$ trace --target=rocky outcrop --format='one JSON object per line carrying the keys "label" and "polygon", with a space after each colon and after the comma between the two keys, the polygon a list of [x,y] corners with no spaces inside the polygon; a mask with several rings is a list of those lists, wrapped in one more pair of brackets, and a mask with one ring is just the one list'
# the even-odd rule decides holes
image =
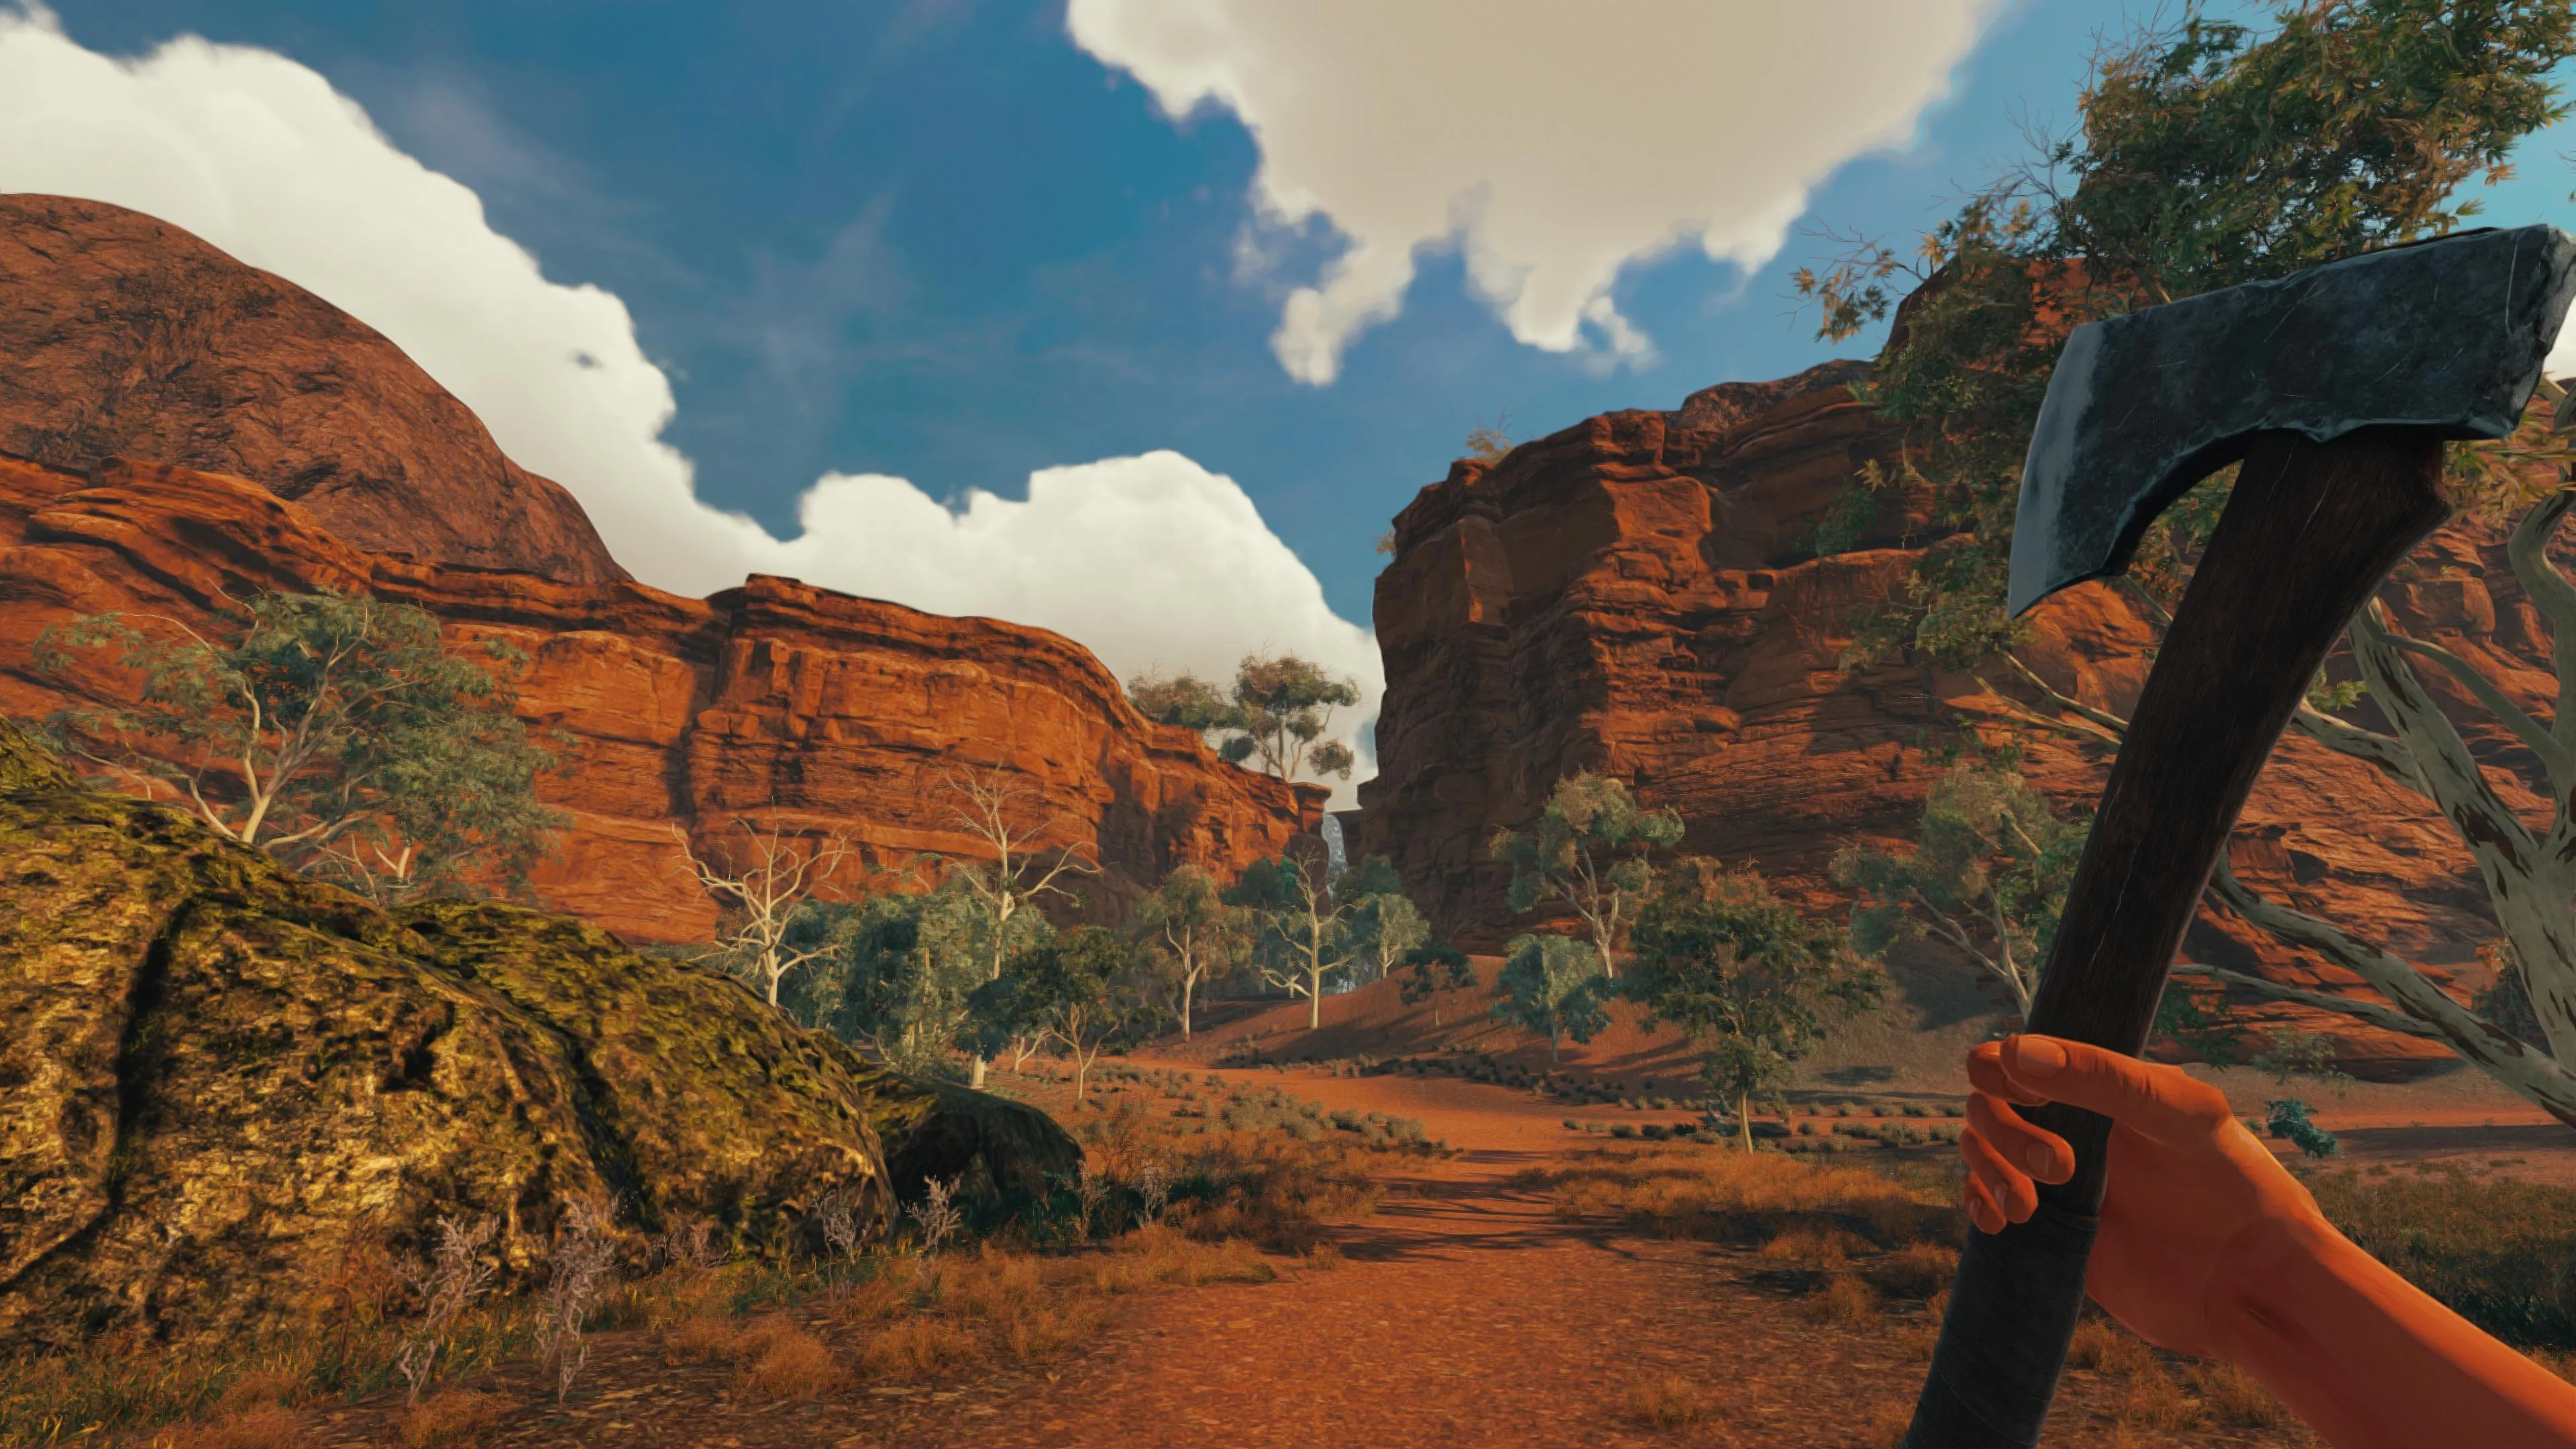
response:
{"label": "rocky outcrop", "polygon": [[172,225],[103,202],[32,194],[0,195],[0,415],[0,450],[80,472],[119,454],[245,477],[306,508],[321,525],[356,547],[435,562],[525,571],[580,584],[626,578],[566,490],[511,463],[476,417],[385,337],[298,286],[242,263]]}
{"label": "rocky outcrop", "polygon": [[510,907],[451,902],[386,913],[227,842],[174,808],[69,788],[4,720],[0,727],[0,1049],[0,1343],[65,1347],[109,1334],[179,1342],[257,1331],[290,1314],[327,1313],[354,1260],[420,1246],[437,1216],[498,1220],[497,1254],[517,1282],[529,1282],[568,1203],[615,1198],[630,1229],[700,1221],[735,1248],[781,1248],[809,1235],[821,1199],[845,1191],[880,1218],[890,1205],[888,1156],[918,1176],[973,1167],[1005,1185],[1070,1169],[1080,1150],[1035,1110],[971,1094],[917,1087],[868,1066],[827,1036],[803,1030],[722,973],[637,955],[592,926]]}
{"label": "rocky outcrop", "polygon": [[674,824],[705,854],[743,846],[742,823],[810,838],[838,831],[859,849],[836,885],[882,887],[863,872],[909,866],[923,853],[980,861],[985,852],[958,824],[952,781],[997,779],[1013,796],[1014,826],[1102,865],[1081,887],[1105,907],[1134,897],[1184,859],[1230,874],[1319,824],[1324,795],[1219,761],[1195,733],[1138,716],[1113,676],[1083,648],[1050,632],[983,619],[945,617],[765,576],[701,601],[626,582],[581,584],[365,552],[332,534],[308,511],[238,478],[113,459],[86,477],[0,458],[0,711],[34,720],[81,699],[115,699],[132,681],[103,663],[66,678],[33,668],[33,643],[43,630],[78,614],[120,610],[200,623],[227,597],[258,590],[363,590],[435,612],[460,644],[504,640],[528,655],[519,708],[565,762],[539,789],[573,821],[534,879],[538,901],[639,942],[705,941],[717,922],[717,904],[681,872]]}
{"label": "rocky outcrop", "polygon": [[[1846,842],[1910,840],[1933,772],[1926,749],[1961,724],[1997,718],[1984,681],[1942,675],[1901,654],[1847,674],[1840,666],[1857,618],[1895,595],[1932,528],[1921,495],[1894,488],[1855,551],[1815,558],[1813,526],[1869,461],[1892,462],[1899,439],[1848,392],[1867,366],[1838,362],[1777,383],[1709,388],[1673,412],[1613,412],[1520,447],[1496,463],[1461,462],[1397,516],[1394,558],[1377,582],[1375,618],[1389,682],[1376,733],[1380,775],[1361,787],[1363,851],[1388,854],[1442,932],[1486,949],[1526,923],[1509,911],[1486,843],[1496,828],[1527,825],[1557,777],[1582,768],[1618,775],[1687,819],[1686,850],[1759,865],[1818,912],[1844,908],[1825,867]],[[2475,984],[2474,943],[2494,933],[2467,857],[2436,813],[2359,764],[2294,737],[2276,751],[2244,815],[2233,850],[2240,871],[2268,893],[2365,928],[2412,959]],[[2386,593],[2407,627],[2470,654],[2527,702],[2546,707],[2546,640],[2488,527],[2460,522],[2418,551]],[[2028,658],[2055,687],[2117,712],[2142,685],[2149,628],[2119,591],[2088,584],[2044,605]],[[2359,990],[2357,978],[2295,955],[2236,922],[2205,913],[2185,949],[2202,959],[2326,989]],[[2333,1030],[2347,1070],[2390,1073],[2439,1055],[2439,1048],[2292,1008],[2247,1005],[2243,1020]],[[2112,751],[2082,738],[2042,733],[2031,743],[2027,770],[2063,806],[2090,810]],[[2499,731],[2458,700],[2474,741],[2529,810],[2546,814]]]}

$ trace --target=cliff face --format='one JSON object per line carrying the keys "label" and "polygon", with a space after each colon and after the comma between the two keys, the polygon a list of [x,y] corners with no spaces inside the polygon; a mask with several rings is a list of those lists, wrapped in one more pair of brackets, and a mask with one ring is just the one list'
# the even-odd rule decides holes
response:
{"label": "cliff face", "polygon": [[[1815,522],[1867,461],[1892,459],[1898,440],[1847,392],[1866,365],[1840,362],[1776,383],[1709,388],[1674,412],[1614,412],[1521,447],[1492,466],[1463,461],[1398,515],[1394,558],[1377,582],[1375,615],[1389,683],[1377,734],[1380,775],[1362,787],[1362,850],[1388,854],[1442,932],[1488,948],[1527,923],[1509,911],[1486,843],[1498,827],[1526,827],[1560,775],[1586,768],[1626,778],[1649,802],[1679,807],[1689,827],[1683,850],[1757,864],[1819,912],[1846,908],[1825,874],[1832,853],[1851,841],[1910,842],[1933,774],[1924,752],[1962,718],[1998,720],[1998,701],[1980,680],[1942,675],[1901,656],[1847,675],[1838,666],[1856,617],[1895,595],[1927,529],[1922,499],[1894,492],[1857,551],[1817,560],[1808,547]],[[2356,762],[2294,737],[2274,752],[2231,847],[2239,871],[2266,893],[2363,929],[2416,961],[2475,979],[2474,944],[2494,934],[2466,854],[2434,811]],[[2465,522],[2448,528],[2406,564],[2386,596],[2408,629],[2471,654],[2528,704],[2547,701],[2546,638],[2504,562],[2496,531]],[[2043,605],[2028,659],[2055,688],[2118,712],[2135,700],[2151,631],[2120,591],[2087,584]],[[2185,947],[2195,958],[2329,989],[2360,987],[2355,977],[2292,954],[2246,927],[2205,913]],[[2240,1012],[2248,1026],[2283,1021],[2336,1034],[2347,1070],[2390,1073],[2442,1055],[2438,1047],[2269,1004]],[[2106,744],[2041,733],[2026,769],[2062,807],[2090,811],[2112,755]],[[2504,736],[2454,696],[2473,741],[2536,819],[2548,803],[2518,777]]]}
{"label": "cliff face", "polygon": [[792,833],[841,831],[861,848],[844,886],[866,865],[901,865],[921,851],[980,860],[986,853],[957,827],[950,780],[997,779],[1014,795],[1013,822],[1050,846],[1088,849],[1105,869],[1081,888],[1106,902],[1131,898],[1182,859],[1231,873],[1319,824],[1324,795],[1220,762],[1192,732],[1143,720],[1105,668],[1079,646],[1046,631],[980,619],[950,618],[765,577],[700,601],[625,582],[577,582],[364,551],[329,530],[312,512],[246,480],[167,465],[110,460],[85,476],[0,457],[0,714],[37,719],[80,698],[113,698],[130,686],[121,672],[96,667],[69,679],[35,671],[31,644],[44,629],[80,613],[126,610],[201,622],[227,593],[356,589],[431,610],[458,642],[503,638],[530,655],[519,708],[533,728],[555,738],[568,767],[539,786],[574,822],[534,880],[540,902],[642,942],[706,940],[717,906],[680,872],[674,823],[705,853],[743,842],[737,820]]}
{"label": "cliff face", "polygon": [[28,194],[0,195],[0,411],[0,450],[79,472],[119,454],[245,477],[308,509],[321,526],[358,548],[411,554],[428,561],[524,571],[578,583],[626,578],[568,492],[505,458],[479,420],[383,336],[297,286],[245,265],[176,227],[102,202]]}

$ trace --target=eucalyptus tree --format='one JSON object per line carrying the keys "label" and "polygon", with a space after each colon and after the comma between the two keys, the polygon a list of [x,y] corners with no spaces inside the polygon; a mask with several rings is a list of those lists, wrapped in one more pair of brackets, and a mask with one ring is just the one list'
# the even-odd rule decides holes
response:
{"label": "eucalyptus tree", "polygon": [[1651,853],[1679,843],[1685,827],[1677,810],[1643,808],[1624,781],[1584,771],[1558,780],[1531,831],[1497,830],[1490,843],[1490,853],[1512,871],[1506,897],[1512,910],[1526,912],[1547,900],[1564,901],[1582,922],[1602,976],[1615,979],[1622,935],[1655,881]]}

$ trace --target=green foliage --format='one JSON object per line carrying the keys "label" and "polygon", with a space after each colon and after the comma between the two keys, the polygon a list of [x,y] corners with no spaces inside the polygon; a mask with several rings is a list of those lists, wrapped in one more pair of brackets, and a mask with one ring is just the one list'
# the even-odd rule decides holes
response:
{"label": "green foliage", "polygon": [[[1865,397],[1908,429],[1908,463],[1933,485],[1938,524],[1949,534],[1916,568],[1900,628],[1876,630],[1881,643],[1907,643],[1937,663],[1965,667],[2009,646],[2019,634],[2001,608],[2023,447],[2061,343],[2074,325],[2161,302],[2287,273],[2394,243],[2445,233],[2477,208],[2452,197],[2473,176],[2499,177],[2512,144],[2562,115],[2548,73],[2576,48],[2576,21],[2567,5],[2498,0],[2360,0],[2282,7],[2265,33],[2186,8],[2178,22],[2105,51],[2079,101],[2079,132],[2052,140],[1923,238],[1914,266],[1885,246],[1864,242],[1822,273],[1802,269],[1795,282],[1821,309],[1821,336],[1844,338],[1888,314],[1899,272],[1920,282]],[[2215,509],[2187,510],[2164,520],[2146,550],[2175,560],[2162,576],[2147,557],[2150,588],[2173,592]]]}
{"label": "green foliage", "polygon": [[2248,1059],[2247,1065],[2273,1076],[2277,1084],[2286,1086],[2293,1076],[2311,1076],[2337,1087],[2348,1085],[2351,1079],[2336,1068],[2332,1039],[2324,1034],[2301,1032],[2291,1026],[2274,1027],[2263,1034],[2261,1048]]}
{"label": "green foliage", "polygon": [[1089,1068],[1101,1052],[1148,1037],[1167,1017],[1144,999],[1135,951],[1123,937],[1103,927],[1084,926],[1014,953],[999,976],[980,984],[966,997],[967,1017],[992,1043],[1029,1039],[1053,1043],[1076,1063],[1076,1105],[1084,1101]]}
{"label": "green foliage", "polygon": [[1213,877],[1193,863],[1177,866],[1136,906],[1135,925],[1149,963],[1166,986],[1178,988],[1179,1018],[1186,1039],[1196,990],[1199,982],[1224,980],[1241,970],[1250,956],[1253,924],[1245,909],[1228,904]]}
{"label": "green foliage", "polygon": [[1323,738],[1335,708],[1356,705],[1361,698],[1355,681],[1331,679],[1318,664],[1293,655],[1251,655],[1242,659],[1229,693],[1184,671],[1168,678],[1150,672],[1127,683],[1128,699],[1150,719],[1224,737],[1218,747],[1222,758],[1238,764],[1257,759],[1260,770],[1293,781],[1302,767],[1317,776],[1347,777],[1357,761],[1347,744]]}
{"label": "green foliage", "polygon": [[1417,947],[1407,952],[1402,963],[1408,970],[1399,985],[1400,998],[1405,1005],[1415,1005],[1445,991],[1472,989],[1478,983],[1470,961],[1464,952],[1447,945],[1431,944]]}
{"label": "green foliage", "polygon": [[2027,1014],[2089,827],[2061,820],[2044,796],[2027,784],[2010,755],[1954,764],[1928,792],[1916,848],[1899,854],[1865,846],[1847,847],[1833,859],[1833,880],[1857,893],[1851,943],[1862,955],[1881,960],[1901,941],[1929,935],[1969,955],[2010,987],[2020,1010]]}
{"label": "green foliage", "polygon": [[2188,1049],[2211,1066],[2226,1066],[2236,1062],[2239,1031],[2227,1021],[2222,991],[2200,991],[2179,977],[2170,977],[2159,1000],[2149,1039],[2171,1040]]}
{"label": "green foliage", "polygon": [[2550,1050],[2546,1035],[2539,1021],[2524,979],[2518,951],[2509,937],[2500,937],[2480,947],[2478,954],[2494,973],[2493,983],[2473,995],[2471,1008],[2482,1018],[2521,1041],[2543,1051]]}
{"label": "green foliage", "polygon": [[1506,899],[1514,911],[1527,911],[1550,898],[1567,902],[1586,925],[1601,973],[1615,976],[1619,939],[1655,879],[1649,853],[1678,844],[1685,830],[1677,809],[1643,809],[1623,780],[1582,772],[1559,780],[1531,833],[1498,830],[1489,844],[1494,858],[1512,871]]}
{"label": "green foliage", "polygon": [[1750,1102],[1783,1086],[1793,1066],[1835,1021],[1879,1005],[1885,981],[1877,967],[1850,952],[1839,929],[1806,921],[1751,870],[1728,871],[1705,859],[1677,863],[1639,916],[1633,934],[1632,973],[1623,990],[1647,1008],[1649,1026],[1669,1020],[1710,1050],[1702,1074],[1713,1094],[1735,1105],[1740,1122],[1749,1123]]}
{"label": "green foliage", "polygon": [[1353,920],[1384,862],[1372,861],[1335,882],[1323,850],[1311,846],[1247,867],[1223,899],[1246,910],[1256,926],[1252,959],[1264,982],[1310,1000],[1310,1029],[1320,1025],[1320,998],[1330,986],[1345,980],[1358,946]]}
{"label": "green foliage", "polygon": [[[989,1056],[1010,1042],[1009,1023],[978,1014],[971,1001],[976,989],[994,978],[988,963],[997,955],[996,917],[972,891],[954,878],[925,893],[880,895],[859,904],[808,902],[793,918],[787,940],[793,950],[824,948],[790,987],[786,1003],[798,1020],[875,1051],[902,1070],[926,1077],[952,1073],[952,1052]],[[1033,910],[1014,913],[999,930],[998,953],[1005,962],[1055,935],[1043,916]]]}
{"label": "green foliage", "polygon": [[38,668],[60,673],[105,656],[137,683],[137,702],[125,707],[67,711],[54,724],[80,756],[159,796],[178,796],[221,835],[386,901],[491,882],[518,888],[564,814],[537,801],[533,782],[554,758],[528,740],[506,674],[525,665],[525,656],[499,642],[483,646],[481,662],[449,649],[428,612],[362,595],[261,593],[204,634],[163,616],[87,615],[41,634],[33,651]]}
{"label": "green foliage", "polygon": [[1544,1037],[1550,1045],[1551,1061],[1557,1060],[1561,1041],[1567,1037],[1584,1044],[1611,1022],[1607,1007],[1612,985],[1602,974],[1597,953],[1586,943],[1556,935],[1521,935],[1507,943],[1505,963],[1496,980],[1493,1017]]}
{"label": "green foliage", "polygon": [[2321,1158],[2338,1154],[2341,1148],[2334,1135],[2315,1125],[2310,1119],[2308,1106],[2302,1099],[2288,1098],[2267,1101],[2268,1131],[2275,1137],[2291,1141],[2310,1157]]}
{"label": "green foliage", "polygon": [[1381,980],[1395,973],[1415,951],[1429,943],[1430,924],[1400,888],[1358,893],[1362,882],[1354,882],[1351,891],[1357,901],[1352,920],[1356,971],[1361,982]]}

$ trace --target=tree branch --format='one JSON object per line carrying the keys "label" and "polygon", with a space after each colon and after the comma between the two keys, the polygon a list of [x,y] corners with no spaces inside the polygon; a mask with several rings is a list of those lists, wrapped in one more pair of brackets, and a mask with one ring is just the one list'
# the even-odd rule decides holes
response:
{"label": "tree branch", "polygon": [[2402,740],[2365,729],[2318,710],[2303,700],[2290,720],[2290,728],[2336,752],[2372,765],[2385,777],[2419,795],[2429,798],[2433,795],[2412,754]]}
{"label": "tree branch", "polygon": [[2251,989],[2271,998],[2306,1005],[2357,1017],[2381,1029],[2421,1038],[2444,1039],[2440,1030],[2385,1004],[2287,985],[2249,974],[2202,964],[2182,963],[2170,968],[2173,975],[2199,976]]}
{"label": "tree branch", "polygon": [[2446,648],[2390,630],[2386,636],[2388,645],[2435,661],[2476,698],[2483,707],[2516,735],[2538,757],[2550,776],[2555,792],[2563,799],[2573,787],[2570,753],[2556,739],[2470,663]]}

